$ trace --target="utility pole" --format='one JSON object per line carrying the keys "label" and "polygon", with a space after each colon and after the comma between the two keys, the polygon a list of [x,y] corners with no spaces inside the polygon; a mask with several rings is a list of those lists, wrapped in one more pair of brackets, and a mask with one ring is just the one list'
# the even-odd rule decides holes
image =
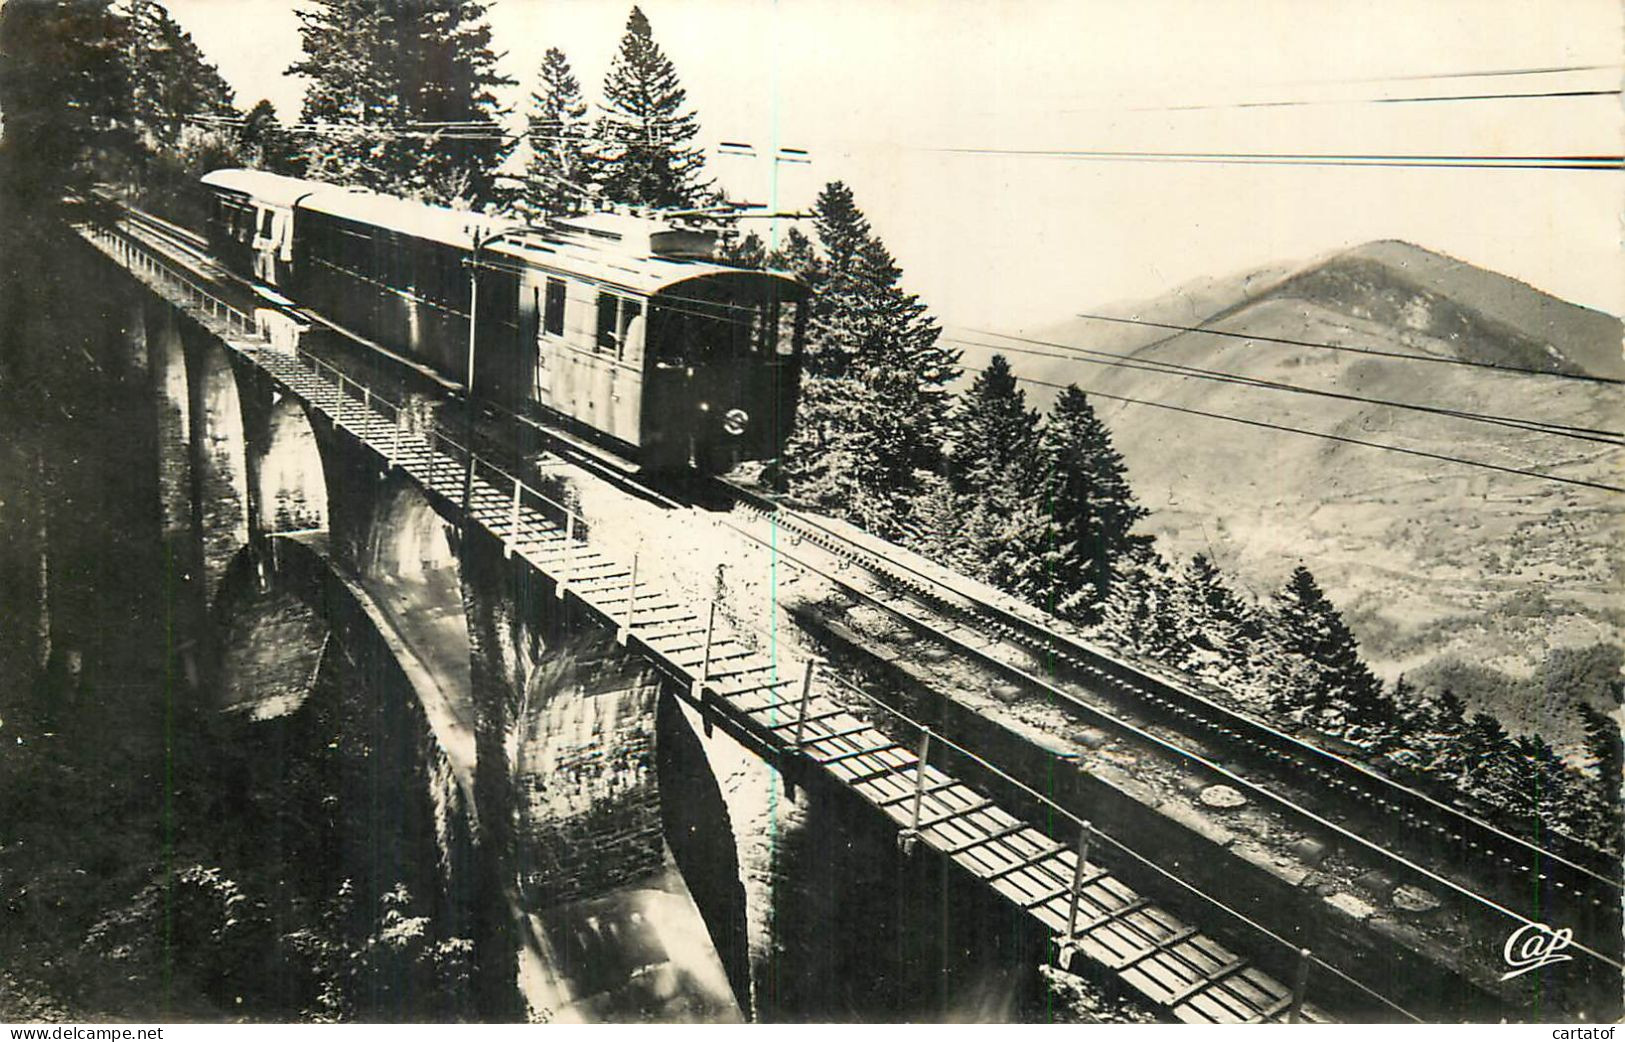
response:
{"label": "utility pole", "polygon": [[470,521],[473,472],[474,462],[473,441],[475,414],[474,393],[477,340],[477,314],[479,287],[479,258],[481,249],[489,239],[482,238],[480,229],[476,226],[473,233],[473,244],[469,262],[470,278],[470,299],[468,317],[468,335],[464,397],[465,401],[465,451],[468,457],[464,473],[462,504],[465,533]]}
{"label": "utility pole", "polygon": [[481,251],[500,239],[522,229],[508,228],[489,234],[484,234],[477,225],[473,231],[472,248],[468,264],[470,275],[470,298],[468,316],[468,337],[466,357],[466,373],[464,390],[465,406],[465,451],[468,456],[465,472],[462,501],[464,525],[468,524],[471,505],[474,458],[474,427],[476,415],[475,394],[475,368],[477,359],[478,311],[480,257]]}

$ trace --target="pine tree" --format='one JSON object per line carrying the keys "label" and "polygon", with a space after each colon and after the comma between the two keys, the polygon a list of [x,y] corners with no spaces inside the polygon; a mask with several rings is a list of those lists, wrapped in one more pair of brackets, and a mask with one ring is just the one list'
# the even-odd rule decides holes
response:
{"label": "pine tree", "polygon": [[909,544],[914,550],[949,569],[984,580],[986,563],[972,549],[992,539],[991,532],[979,539],[970,533],[981,531],[988,521],[974,512],[967,513],[965,497],[957,495],[941,475],[922,472],[918,475],[920,486],[912,500],[910,510],[914,537]]}
{"label": "pine tree", "polygon": [[1180,640],[1179,593],[1166,561],[1148,544],[1137,547],[1123,564],[1120,577],[1100,611],[1100,618],[1094,627],[1094,634],[1115,646],[1148,658],[1166,659],[1177,649]]}
{"label": "pine tree", "polygon": [[872,387],[854,376],[823,376],[804,379],[794,432],[786,451],[794,465],[785,467],[793,490],[798,500],[837,514],[868,531],[889,538],[901,535],[900,519],[908,515],[910,505],[906,488],[897,486],[871,446],[868,435],[876,428],[882,414]]}
{"label": "pine tree", "polygon": [[1032,499],[1039,468],[1039,414],[1028,406],[1005,357],[996,354],[966,392],[959,396],[945,422],[948,440],[944,461],[962,522],[953,529],[971,575],[1052,611],[1067,592],[1055,584],[1056,557],[1051,519]]}
{"label": "pine tree", "polygon": [[373,0],[316,0],[313,7],[296,9],[304,57],[286,72],[308,78],[301,119],[325,127],[324,132],[305,137],[307,174],[313,178],[387,191],[396,187],[398,169],[405,161],[405,148],[384,129],[407,120],[405,101],[399,97],[394,74],[388,62],[394,30],[393,19],[384,5]]}
{"label": "pine tree", "polygon": [[302,118],[325,128],[307,141],[308,176],[453,205],[480,205],[495,198],[494,175],[510,148],[502,140],[493,88],[513,82],[497,74],[483,4],[466,0],[420,0],[406,5],[387,0],[312,0],[313,7],[298,10],[304,58],[287,71],[309,78]]}
{"label": "pine tree", "polygon": [[710,182],[703,180],[704,152],[691,144],[698,131],[697,116],[683,108],[687,99],[673,65],[653,38],[650,23],[640,8],[633,6],[618,53],[605,79],[603,114],[597,122],[594,135],[598,143],[590,163],[604,199],[631,206],[671,209],[708,205],[713,199]]}
{"label": "pine tree", "polygon": [[209,63],[188,33],[177,24],[163,6],[153,0],[133,0],[128,21],[131,115],[148,151],[174,153],[180,150],[189,125],[196,136],[199,128],[188,123],[190,116],[209,115],[230,117],[238,114],[233,104],[233,92],[213,64]]}
{"label": "pine tree", "polygon": [[400,5],[397,20],[401,52],[400,68],[412,119],[433,127],[472,122],[482,125],[473,129],[447,129],[424,141],[414,173],[408,180],[409,193],[434,202],[460,206],[480,204],[496,199],[495,173],[512,150],[497,120],[501,113],[493,90],[517,82],[498,73],[485,3],[475,0],[416,0],[411,5]]}
{"label": "pine tree", "polygon": [[95,180],[127,180],[128,172],[120,166],[135,152],[130,107],[127,25],[106,0],[31,0],[0,5],[0,109],[4,115],[4,132],[0,139],[0,185],[7,194],[10,214],[35,214],[58,206],[66,194],[84,195]]}
{"label": "pine tree", "polygon": [[1467,707],[1464,701],[1448,687],[1437,696],[1419,703],[1413,723],[1414,764],[1417,768],[1445,778],[1456,778],[1462,771],[1460,740],[1466,729]]}
{"label": "pine tree", "polygon": [[1439,734],[1453,740],[1459,737],[1465,731],[1467,707],[1465,702],[1450,689],[1445,688],[1431,707],[1431,727]]}
{"label": "pine tree", "polygon": [[1512,744],[1511,752],[1513,760],[1510,773],[1517,783],[1508,793],[1510,808],[1532,817],[1541,825],[1572,826],[1583,795],[1578,776],[1538,732],[1516,739]]}
{"label": "pine tree", "polygon": [[522,207],[529,214],[569,215],[584,212],[588,207],[590,176],[586,117],[587,107],[565,54],[557,48],[548,48],[538,74],[539,90],[531,95],[531,109],[527,117],[527,138],[531,155],[526,168]]}
{"label": "pine tree", "polygon": [[961,395],[947,425],[950,439],[947,457],[950,480],[957,491],[1008,500],[1030,494],[1027,484],[1036,466],[1039,441],[1039,414],[1026,406],[1025,397],[1004,355],[995,354],[967,391]]}
{"label": "pine tree", "polygon": [[1610,716],[1597,709],[1588,702],[1581,701],[1576,703],[1584,729],[1586,750],[1591,763],[1595,788],[1605,805],[1617,805],[1620,801],[1622,780],[1625,780],[1625,748],[1618,723]]}
{"label": "pine tree", "polygon": [[823,273],[822,262],[812,241],[797,228],[792,226],[786,233],[784,244],[766,255],[765,267],[796,273],[814,289],[814,307],[817,300],[816,292],[823,283]]}
{"label": "pine tree", "polygon": [[1481,712],[1474,714],[1464,729],[1460,741],[1462,776],[1470,788],[1500,805],[1505,805],[1507,792],[1515,777],[1511,763],[1514,750],[1511,739],[1498,719],[1491,714]]}
{"label": "pine tree", "polygon": [[1056,527],[1055,544],[1065,548],[1057,580],[1070,601],[1070,614],[1087,623],[1099,618],[1099,605],[1108,597],[1119,562],[1147,540],[1131,535],[1132,527],[1149,513],[1137,503],[1127,480],[1126,464],[1113,445],[1109,431],[1080,390],[1074,384],[1061,392],[1044,425],[1041,449],[1045,471],[1039,493]]}
{"label": "pine tree", "polygon": [[1220,683],[1233,691],[1253,681],[1259,663],[1263,631],[1257,612],[1228,585],[1221,571],[1206,555],[1197,553],[1179,576],[1180,633],[1179,656],[1184,667],[1212,682]]}
{"label": "pine tree", "polygon": [[[796,426],[784,455],[783,474],[797,496],[814,505],[853,517],[864,516],[877,535],[896,536],[907,529],[911,498],[921,489],[920,472],[933,470],[938,460],[947,401],[946,382],[954,376],[958,353],[943,346],[923,303],[900,287],[901,272],[853,200],[850,190],[836,181],[820,193],[813,217],[819,245],[814,252],[792,237],[786,251],[797,251],[798,272],[814,290],[801,401]],[[861,458],[833,460],[822,455],[837,445]]]}
{"label": "pine tree", "polygon": [[974,526],[972,536],[981,544],[976,548],[986,561],[986,578],[989,583],[1053,614],[1075,615],[1077,602],[1076,589],[1069,580],[1073,544],[1060,541],[1060,528],[1044,500],[1036,499],[1015,499],[1009,513],[993,512],[988,527]]}
{"label": "pine tree", "polygon": [[241,157],[247,165],[277,173],[297,175],[302,168],[296,158],[296,148],[291,136],[282,127],[270,100],[262,99],[247,113],[238,141]]}
{"label": "pine tree", "polygon": [[1313,713],[1365,727],[1393,724],[1394,713],[1380,682],[1360,658],[1356,640],[1306,567],[1299,565],[1276,598],[1273,626],[1272,685],[1276,708],[1298,715]]}
{"label": "pine tree", "polygon": [[717,248],[717,258],[719,262],[737,267],[751,269],[760,269],[766,267],[768,262],[768,252],[765,244],[759,235],[753,230],[741,235],[736,227],[725,233]]}

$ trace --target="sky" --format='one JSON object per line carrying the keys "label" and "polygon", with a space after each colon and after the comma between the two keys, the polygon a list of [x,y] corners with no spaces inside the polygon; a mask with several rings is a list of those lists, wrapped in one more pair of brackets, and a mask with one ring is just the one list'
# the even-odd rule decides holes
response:
{"label": "sky", "polygon": [[[642,5],[701,119],[703,143],[750,142],[763,157],[779,146],[807,149],[809,165],[774,164],[765,158],[713,157],[709,169],[735,195],[805,210],[825,181],[844,180],[904,269],[906,282],[948,326],[1040,330],[1082,310],[1161,295],[1189,280],[1316,256],[1376,239],[1400,238],[1518,278],[1565,299],[1618,314],[1625,310],[1625,253],[1621,247],[1625,176],[1618,171],[1348,168],[1093,162],[1067,157],[995,154],[999,150],[1504,155],[1621,153],[1620,96],[1382,103],[1377,98],[1619,89],[1623,29],[1616,0],[806,0],[647,0]],[[303,83],[282,73],[300,54],[291,0],[167,0],[167,5],[236,90],[241,108],[267,96],[285,119],[298,118]],[[517,127],[545,48],[561,47],[594,101],[631,9],[624,0],[493,0],[489,13],[502,71],[519,82],[505,98]],[[1476,75],[1601,65],[1562,74]]]}

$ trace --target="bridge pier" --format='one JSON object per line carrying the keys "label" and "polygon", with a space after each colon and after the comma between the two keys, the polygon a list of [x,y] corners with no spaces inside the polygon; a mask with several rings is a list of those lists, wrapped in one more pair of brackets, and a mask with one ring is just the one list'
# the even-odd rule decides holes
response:
{"label": "bridge pier", "polygon": [[249,542],[246,444],[238,379],[226,349],[212,336],[190,323],[181,323],[180,332],[187,359],[192,475],[192,511],[201,549],[202,576],[207,599],[213,605],[230,560]]}
{"label": "bridge pier", "polygon": [[626,654],[608,630],[569,615],[550,587],[494,540],[477,535],[458,546],[470,640],[478,764],[476,787],[491,870],[514,892],[521,987],[532,1018],[550,1020],[740,1020],[740,1007],[703,916],[668,845],[661,808],[671,799],[658,766],[662,738],[658,724],[661,681],[640,658]]}
{"label": "bridge pier", "polygon": [[251,506],[250,531],[259,538],[294,532],[325,532],[329,529],[327,480],[323,449],[306,408],[296,399],[276,389],[269,380],[258,374],[243,374],[250,377],[244,399],[248,478]]}
{"label": "bridge pier", "polygon": [[149,359],[156,411],[157,437],[157,457],[162,525],[166,540],[193,537],[191,441],[191,401],[185,351],[179,328],[180,319],[174,307],[156,301],[147,308]]}
{"label": "bridge pier", "polygon": [[[364,995],[370,1017],[420,1019],[426,1015],[475,1019],[492,1016],[477,987],[476,913],[481,898],[474,875],[480,856],[475,818],[429,709],[435,698],[424,690],[431,677],[363,585],[328,553],[327,539],[319,533],[272,537],[243,551],[226,572],[214,622],[224,630],[217,676],[227,711],[216,725],[224,743],[221,786],[241,792],[238,813],[268,829],[260,841],[290,891],[323,911],[322,936],[349,959],[401,958],[403,978],[350,980],[355,968],[340,968],[335,980],[377,990]],[[422,923],[413,936],[388,938],[393,913]],[[298,957],[288,960],[294,972],[309,965]]]}

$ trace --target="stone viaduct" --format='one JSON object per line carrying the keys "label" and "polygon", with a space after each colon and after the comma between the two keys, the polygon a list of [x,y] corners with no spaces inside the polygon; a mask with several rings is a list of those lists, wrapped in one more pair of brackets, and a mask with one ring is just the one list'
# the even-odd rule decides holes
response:
{"label": "stone viaduct", "polygon": [[[356,700],[349,713],[389,718],[371,736],[398,756],[374,829],[420,830],[433,841],[416,881],[433,888],[447,928],[472,939],[482,968],[476,1007],[488,1019],[699,1020],[1000,1016],[1034,988],[1047,937],[1020,924],[989,894],[955,879],[941,864],[899,853],[892,830],[853,813],[851,793],[787,776],[784,767],[675,696],[674,684],[484,529],[367,447],[231,346],[221,328],[130,277],[117,262],[87,250],[86,275],[105,290],[107,348],[135,373],[154,423],[159,511],[189,693],[210,700],[266,756],[291,756],[286,727],[321,697]],[[407,403],[402,425],[431,424],[440,406],[427,396]],[[317,682],[341,661],[346,682]]]}

